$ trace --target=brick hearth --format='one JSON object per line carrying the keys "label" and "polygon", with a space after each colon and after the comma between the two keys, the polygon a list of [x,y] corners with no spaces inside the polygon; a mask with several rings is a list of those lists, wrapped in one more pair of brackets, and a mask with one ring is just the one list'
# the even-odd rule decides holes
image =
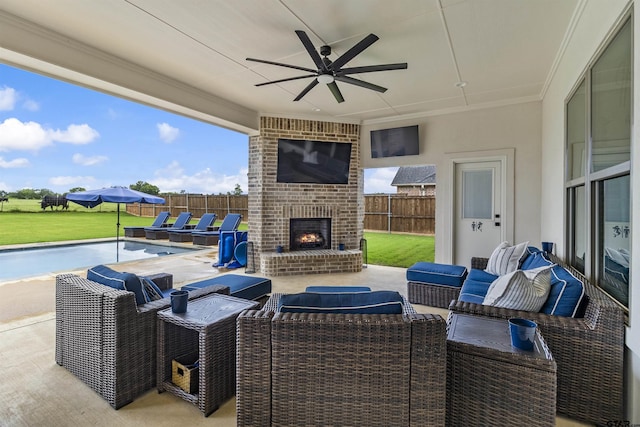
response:
{"label": "brick hearth", "polygon": [[[253,241],[256,264],[263,274],[273,276],[312,273],[358,272],[362,267],[362,254],[358,246],[362,237],[364,217],[363,178],[359,160],[359,125],[284,118],[262,117],[260,123],[260,134],[249,139],[249,239]],[[278,138],[351,143],[352,147],[348,184],[300,184],[280,183],[276,181]],[[289,252],[289,218],[331,218],[331,249]],[[275,253],[278,245],[284,246],[284,254]],[[345,243],[345,251],[337,250],[340,243]]]}

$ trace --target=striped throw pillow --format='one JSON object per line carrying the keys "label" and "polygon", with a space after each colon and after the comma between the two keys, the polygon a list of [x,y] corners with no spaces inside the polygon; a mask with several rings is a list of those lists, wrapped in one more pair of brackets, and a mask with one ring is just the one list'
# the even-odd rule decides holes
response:
{"label": "striped throw pillow", "polygon": [[509,243],[505,241],[500,244],[492,253],[487,264],[485,271],[491,274],[501,276],[514,271],[518,269],[521,260],[525,254],[529,242],[524,242],[514,246],[509,246]]}
{"label": "striped throw pillow", "polygon": [[499,277],[490,286],[482,304],[511,309],[538,312],[542,308],[548,297],[551,285],[551,277],[550,273],[553,266],[545,266],[534,269],[528,270],[518,270]]}

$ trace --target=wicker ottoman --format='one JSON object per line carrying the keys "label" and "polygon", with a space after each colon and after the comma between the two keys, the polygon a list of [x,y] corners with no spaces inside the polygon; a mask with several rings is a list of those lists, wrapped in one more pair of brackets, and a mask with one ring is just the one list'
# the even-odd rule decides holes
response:
{"label": "wicker ottoman", "polygon": [[467,275],[467,269],[463,266],[441,264],[426,262],[419,262],[408,268],[406,273],[409,301],[413,303],[435,307],[448,308],[451,301],[458,298],[463,283]]}

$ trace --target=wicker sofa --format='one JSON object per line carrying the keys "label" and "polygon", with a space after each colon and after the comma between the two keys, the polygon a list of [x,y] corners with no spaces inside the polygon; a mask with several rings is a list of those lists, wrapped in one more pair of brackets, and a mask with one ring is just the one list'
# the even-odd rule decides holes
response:
{"label": "wicker sofa", "polygon": [[416,314],[408,301],[404,305],[404,314],[361,314],[287,313],[275,312],[280,294],[274,294],[260,311],[252,310],[242,312],[237,321],[237,355],[236,400],[238,426],[302,425],[379,426],[421,426],[444,425],[446,412],[446,323],[440,316]]}
{"label": "wicker sofa", "polygon": [[[113,407],[117,409],[131,402],[138,396],[156,386],[156,312],[171,305],[168,297],[137,306],[132,292],[112,288],[73,274],[61,274],[56,277],[56,363],[67,369],[103,397]],[[229,295],[229,288],[225,286],[211,286],[190,292],[190,300],[215,292]]]}
{"label": "wicker sofa", "polygon": [[[450,312],[463,313],[501,318],[522,317],[533,320],[538,324],[541,332],[557,364],[557,412],[573,418],[604,425],[611,420],[620,420],[624,418],[623,378],[624,335],[624,316],[622,310],[576,270],[564,264],[559,258],[551,256],[552,261],[560,265],[583,282],[588,299],[584,317],[574,318],[500,308],[455,300],[449,306]],[[473,258],[471,268],[476,269],[485,269],[488,258]]]}

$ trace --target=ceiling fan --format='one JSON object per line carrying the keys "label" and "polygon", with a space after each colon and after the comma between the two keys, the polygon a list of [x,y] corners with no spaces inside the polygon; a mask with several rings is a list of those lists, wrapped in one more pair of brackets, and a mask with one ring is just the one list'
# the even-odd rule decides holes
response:
{"label": "ceiling fan", "polygon": [[298,29],[296,33],[318,69],[308,68],[265,60],[250,58],[246,58],[246,60],[305,71],[311,74],[260,83],[254,86],[260,86],[313,77],[313,81],[293,100],[298,101],[319,83],[326,84],[339,104],[345,101],[335,81],[337,81],[358,86],[383,93],[388,89],[359,79],[348,76],[354,74],[403,69],[407,69],[407,63],[399,63],[343,68],[348,62],[379,39],[376,35],[370,34],[363,39],[334,61],[331,61],[328,57],[331,53],[331,46],[321,46],[319,54],[306,33]]}

